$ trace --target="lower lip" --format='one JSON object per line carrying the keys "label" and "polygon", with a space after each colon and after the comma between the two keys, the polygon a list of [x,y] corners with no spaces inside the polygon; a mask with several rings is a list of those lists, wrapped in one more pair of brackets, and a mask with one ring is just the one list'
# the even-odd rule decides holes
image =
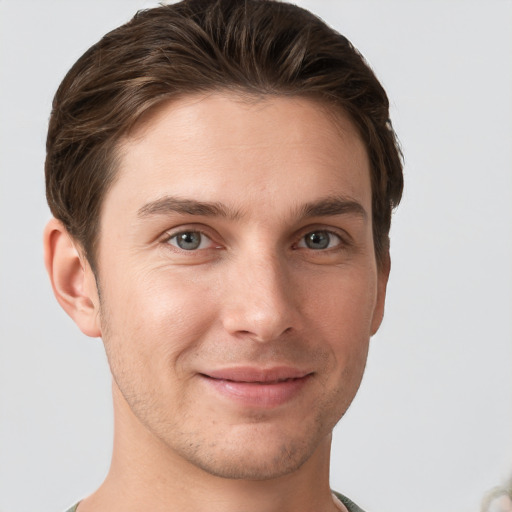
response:
{"label": "lower lip", "polygon": [[312,375],[307,375],[303,377],[277,382],[268,383],[254,382],[243,382],[219,379],[209,377],[203,375],[203,380],[219,394],[244,406],[262,408],[273,408],[284,404],[290,401],[299,395],[302,389],[309,380]]}

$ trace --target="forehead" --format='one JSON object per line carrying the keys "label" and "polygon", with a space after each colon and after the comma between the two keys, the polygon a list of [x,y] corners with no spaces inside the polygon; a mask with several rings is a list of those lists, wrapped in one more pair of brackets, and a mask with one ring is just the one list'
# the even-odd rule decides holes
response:
{"label": "forehead", "polygon": [[107,210],[112,202],[124,208],[156,199],[167,194],[175,196],[247,206],[254,201],[265,207],[275,208],[287,202],[315,201],[319,195],[344,195],[370,205],[371,195],[367,152],[351,120],[341,111],[334,112],[318,101],[299,97],[267,96],[259,97],[214,93],[209,95],[191,96],[164,103],[145,116],[120,143],[117,180],[105,199]]}

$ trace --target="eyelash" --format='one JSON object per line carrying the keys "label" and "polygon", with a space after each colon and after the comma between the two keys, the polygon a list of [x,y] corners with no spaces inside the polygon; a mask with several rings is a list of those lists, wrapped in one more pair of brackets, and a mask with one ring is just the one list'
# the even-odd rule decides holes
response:
{"label": "eyelash", "polygon": [[[296,246],[299,246],[299,244],[304,243],[304,245],[299,247],[309,249],[316,252],[326,252],[330,250],[334,250],[339,249],[340,246],[344,245],[344,241],[342,237],[337,233],[330,230],[324,229],[315,229],[317,230],[312,230],[302,235],[299,242]],[[333,238],[337,239],[337,243],[334,247],[330,247],[320,248],[315,249],[308,246],[307,237],[309,236],[311,240],[311,235],[320,235],[318,234],[328,235],[328,240],[327,242],[329,246],[333,240]]]}
{"label": "eyelash", "polygon": [[[202,245],[204,241],[204,238],[208,239],[210,242],[214,243],[211,236],[199,229],[183,229],[179,231],[172,233],[168,233],[166,237],[162,241],[167,244],[170,245],[177,251],[190,254],[196,253],[200,251],[213,248],[212,247],[206,248],[185,249],[181,248],[176,244],[171,243],[171,241],[181,235],[192,234],[198,234],[201,236],[200,245]],[[221,247],[217,246],[216,249]]]}
{"label": "eyelash", "polygon": [[[316,228],[318,229],[310,229],[302,234],[297,242],[292,245],[293,249],[298,250],[304,249],[318,253],[323,253],[339,251],[346,247],[348,244],[346,237],[335,231],[328,229]],[[200,246],[205,242],[205,238],[215,245],[213,238],[202,230],[195,228],[189,229],[182,229],[176,232],[168,233],[162,242],[171,246],[173,250],[191,255],[206,250],[223,248],[219,243],[213,247],[209,247],[201,248]],[[328,247],[316,249],[307,246],[306,237],[309,235],[318,234],[321,233],[329,235],[328,245],[332,244],[333,238],[337,239],[337,243],[332,247]],[[181,235],[187,234],[199,234],[201,238],[198,248],[184,249],[173,243],[171,241]]]}

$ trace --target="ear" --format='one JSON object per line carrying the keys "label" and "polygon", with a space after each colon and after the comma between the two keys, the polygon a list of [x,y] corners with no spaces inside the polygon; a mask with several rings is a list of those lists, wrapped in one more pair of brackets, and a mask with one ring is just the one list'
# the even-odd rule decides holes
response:
{"label": "ear", "polygon": [[381,264],[378,264],[377,271],[377,295],[376,304],[372,320],[371,331],[372,336],[378,331],[383,319],[385,306],[386,292],[390,272],[391,262],[389,252],[383,257]]}
{"label": "ear", "polygon": [[83,333],[92,337],[101,337],[101,331],[99,319],[99,297],[93,272],[85,257],[81,255],[68,232],[62,223],[53,217],[48,223],[44,231],[44,249],[45,265],[51,282],[55,297],[61,306],[74,321]]}

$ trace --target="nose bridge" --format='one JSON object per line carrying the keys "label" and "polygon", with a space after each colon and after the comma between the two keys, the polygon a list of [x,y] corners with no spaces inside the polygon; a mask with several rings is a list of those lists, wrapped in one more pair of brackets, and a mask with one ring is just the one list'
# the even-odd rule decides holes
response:
{"label": "nose bridge", "polygon": [[296,329],[299,316],[295,306],[293,285],[289,270],[284,259],[270,249],[264,252],[260,251],[247,255],[241,255],[237,262],[235,270],[230,279],[227,306],[225,310],[224,321],[225,328],[233,334],[243,334],[249,336],[258,341],[269,341],[277,338],[286,332]]}

